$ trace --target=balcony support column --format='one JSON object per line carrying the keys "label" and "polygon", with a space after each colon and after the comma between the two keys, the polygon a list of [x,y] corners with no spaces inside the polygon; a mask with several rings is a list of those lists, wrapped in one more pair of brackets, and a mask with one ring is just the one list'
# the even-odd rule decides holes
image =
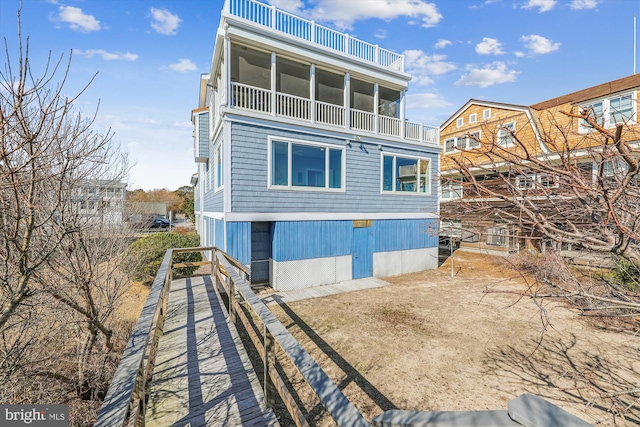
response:
{"label": "balcony support column", "polygon": [[405,106],[406,92],[407,91],[404,90],[400,91],[400,124],[401,122],[400,131],[400,137],[405,140],[406,134],[406,123],[407,123],[405,115],[406,113]]}
{"label": "balcony support column", "polygon": [[311,105],[310,118],[312,123],[316,123],[316,110],[317,106],[316,102],[315,83],[315,64],[310,64],[310,95]]}
{"label": "balcony support column", "polygon": [[267,103],[270,107],[270,111],[272,116],[276,116],[277,108],[277,101],[276,90],[277,76],[276,57],[276,53],[272,51],[271,56],[271,73],[270,78],[271,96],[270,94],[271,100]]}
{"label": "balcony support column", "polygon": [[350,98],[350,73],[346,72],[344,79],[344,98],[345,124],[345,128],[350,129],[351,127],[351,116],[350,111],[351,113]]}
{"label": "balcony support column", "polygon": [[380,123],[379,116],[379,87],[378,83],[374,83],[374,97],[373,104],[374,112],[373,110],[374,116],[374,132],[379,135],[379,121]]}

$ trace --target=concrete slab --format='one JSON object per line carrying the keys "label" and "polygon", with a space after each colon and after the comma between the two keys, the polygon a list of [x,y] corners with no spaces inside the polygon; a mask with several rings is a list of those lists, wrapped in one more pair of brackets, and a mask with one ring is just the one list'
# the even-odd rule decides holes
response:
{"label": "concrete slab", "polygon": [[371,277],[369,278],[357,279],[345,281],[335,284],[311,287],[303,289],[298,289],[286,291],[278,291],[267,293],[262,293],[257,296],[267,305],[285,303],[314,298],[318,298],[342,293],[351,292],[375,288],[389,285],[389,283],[378,278]]}

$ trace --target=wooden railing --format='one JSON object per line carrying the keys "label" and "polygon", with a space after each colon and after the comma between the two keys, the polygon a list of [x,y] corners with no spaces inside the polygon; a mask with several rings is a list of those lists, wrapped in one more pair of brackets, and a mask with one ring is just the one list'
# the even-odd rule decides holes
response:
{"label": "wooden railing", "polygon": [[370,43],[352,37],[347,34],[336,31],[277,8],[255,0],[226,0],[224,10],[229,14],[275,30],[320,46],[333,50],[398,71],[404,72],[404,56]]}
{"label": "wooden railing", "polygon": [[[159,339],[162,334],[172,277],[172,269],[188,266],[212,265],[212,276],[218,290],[226,293],[230,320],[238,326],[244,327],[263,362],[265,376],[263,380],[266,405],[272,408],[276,392],[280,396],[297,426],[309,426],[304,415],[277,369],[280,362],[276,357],[276,346],[283,350],[277,354],[289,360],[309,385],[338,426],[370,426],[366,420],[309,354],[255,294],[250,285],[250,269],[227,254],[214,247],[169,249],[166,253],[153,283],[141,314],[135,326],[105,398],[94,426],[101,427],[124,426],[144,426],[146,409],[147,383],[152,376]],[[173,264],[172,259],[174,254],[188,252],[209,253],[208,259],[200,262]],[[252,313],[258,329],[245,313],[245,309]]]}
{"label": "wooden railing", "polygon": [[[94,427],[131,426],[143,426],[146,403],[146,383],[152,376],[159,339],[162,334],[162,330],[166,313],[172,275],[172,260],[173,254],[183,252],[209,252],[211,260],[215,247],[203,247],[202,248],[170,249],[166,252],[152,285],[147,299],[129,340],[96,420]],[[211,264],[211,261],[202,261],[191,265],[202,265]]]}
{"label": "wooden railing", "polygon": [[[294,366],[314,392],[338,426],[345,427],[369,426],[370,425],[359,411],[353,405],[310,355],[251,289],[248,278],[241,275],[237,265],[232,264],[233,259],[221,252],[217,252],[215,263],[215,283],[219,289],[223,289],[229,300],[229,316],[234,323],[240,322],[250,337],[263,362],[264,372],[264,392],[267,406],[273,407],[275,394],[279,395],[297,426],[301,427],[309,425],[302,411],[275,366],[280,363],[275,354],[283,355]],[[259,323],[256,328],[245,312],[245,307]],[[276,352],[276,346],[280,348],[281,352]]]}

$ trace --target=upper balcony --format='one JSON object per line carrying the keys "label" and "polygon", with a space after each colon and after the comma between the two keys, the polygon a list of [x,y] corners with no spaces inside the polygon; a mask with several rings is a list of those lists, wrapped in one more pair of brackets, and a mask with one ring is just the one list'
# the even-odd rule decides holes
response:
{"label": "upper balcony", "polygon": [[224,12],[236,17],[274,30],[307,42],[314,45],[318,45],[355,58],[397,71],[404,72],[404,56],[358,39],[318,24],[313,21],[302,18],[277,8],[254,0],[225,0]]}

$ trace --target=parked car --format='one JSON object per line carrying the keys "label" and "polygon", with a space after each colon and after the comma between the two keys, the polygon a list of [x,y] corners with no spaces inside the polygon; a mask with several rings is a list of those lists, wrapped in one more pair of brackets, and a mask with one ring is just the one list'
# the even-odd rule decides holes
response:
{"label": "parked car", "polygon": [[149,228],[166,228],[170,227],[170,221],[166,219],[162,218],[158,218],[154,220],[150,224]]}

